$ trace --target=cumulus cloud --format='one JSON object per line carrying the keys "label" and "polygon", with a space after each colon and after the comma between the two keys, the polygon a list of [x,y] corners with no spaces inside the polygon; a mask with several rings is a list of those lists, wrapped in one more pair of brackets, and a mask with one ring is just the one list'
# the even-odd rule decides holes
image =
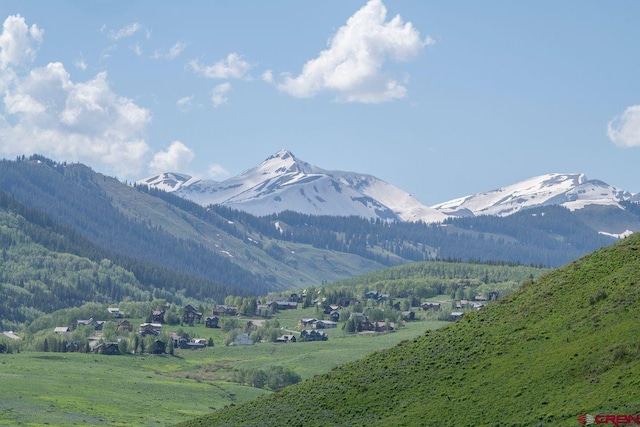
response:
{"label": "cumulus cloud", "polygon": [[227,82],[215,86],[212,92],[212,96],[211,98],[213,106],[216,108],[228,102],[227,94],[231,88],[231,84]]}
{"label": "cumulus cloud", "polygon": [[[43,154],[58,160],[85,162],[118,174],[127,175],[136,173],[149,151],[145,136],[146,127],[152,118],[148,110],[137,105],[130,99],[115,94],[109,86],[106,71],[85,82],[74,82],[61,62],[53,62],[43,67],[24,70],[21,66],[34,59],[36,47],[41,41],[43,33],[35,24],[29,28],[22,17],[10,16],[5,21],[0,39],[3,72],[0,75],[12,77],[0,79],[3,94],[0,106],[0,155],[11,156],[36,153]],[[20,52],[16,51],[18,45]]]}
{"label": "cumulus cloud", "polygon": [[161,49],[156,50],[152,56],[152,58],[157,59],[165,59],[172,60],[178,57],[186,47],[186,44],[183,42],[176,42],[172,47],[167,50]]}
{"label": "cumulus cloud", "polygon": [[208,168],[207,172],[209,176],[210,177],[216,179],[222,179],[226,178],[230,176],[230,174],[225,168],[218,164],[213,164],[208,167]]}
{"label": "cumulus cloud", "polygon": [[25,19],[18,14],[6,18],[3,24],[3,30],[0,36],[0,70],[5,70],[10,67],[15,67],[23,65],[34,60],[39,46],[43,39],[44,31],[40,29],[34,24],[30,27],[26,24]]}
{"label": "cumulus cloud", "polygon": [[387,22],[387,10],[381,0],[371,0],[351,17],[345,25],[338,29],[335,35],[330,39],[328,49],[322,51],[317,58],[308,61],[298,76],[285,75],[284,81],[277,85],[279,89],[293,96],[302,98],[314,96],[323,91],[335,93],[338,100],[347,102],[378,103],[400,98],[406,95],[406,87],[394,77],[384,72],[383,66],[387,60],[399,62],[410,60],[420,53],[426,45],[435,43],[431,37],[421,39],[420,35],[410,22],[404,23],[399,14]]}
{"label": "cumulus cloud", "polygon": [[607,132],[609,138],[617,145],[623,147],[636,147],[640,146],[640,105],[635,105],[627,108],[625,110],[622,114],[608,123]]}
{"label": "cumulus cloud", "polygon": [[180,141],[173,141],[167,151],[162,151],[155,154],[149,165],[149,169],[151,173],[168,172],[178,172],[188,170],[189,165],[195,156],[192,150],[190,149]]}
{"label": "cumulus cloud", "polygon": [[212,65],[201,65],[198,60],[193,60],[187,65],[197,74],[208,78],[223,79],[228,79],[232,78],[239,79],[247,78],[248,73],[252,66],[239,55],[235,53],[229,53],[227,57],[219,61]]}
{"label": "cumulus cloud", "polygon": [[0,138],[3,142],[0,150],[6,155],[41,153],[57,159],[85,162],[103,167],[118,174],[126,175],[138,171],[142,160],[150,149],[144,138],[145,129],[151,118],[149,111],[136,105],[132,100],[117,95],[110,89],[105,72],[100,73],[93,79],[86,82],[74,83],[62,64],[57,62],[31,70],[28,76],[19,79],[7,90],[3,99],[5,120],[0,126]]}

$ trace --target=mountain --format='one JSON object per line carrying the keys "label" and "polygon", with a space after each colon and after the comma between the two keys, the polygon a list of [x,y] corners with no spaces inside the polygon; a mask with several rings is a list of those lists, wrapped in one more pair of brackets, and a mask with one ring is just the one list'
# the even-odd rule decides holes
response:
{"label": "mountain", "polygon": [[447,216],[422,204],[411,195],[388,183],[370,175],[349,172],[324,170],[296,158],[290,151],[281,150],[268,158],[257,166],[222,182],[197,179],[185,174],[167,172],[138,181],[138,185],[144,185],[171,192],[202,205],[218,204],[247,212],[257,216],[262,216],[289,210],[311,215],[356,216],[371,219],[435,222],[442,222]]}
{"label": "mountain", "polygon": [[591,417],[614,424],[637,424],[640,402],[638,395],[640,384],[640,349],[637,314],[640,309],[640,235],[633,235],[613,245],[599,250],[534,280],[525,281],[520,289],[476,312],[468,312],[458,322],[366,357],[244,405],[228,407],[205,417],[182,424],[186,427],[284,425],[317,426],[335,425],[349,426],[498,425],[574,425]]}
{"label": "mountain", "polygon": [[583,174],[567,174],[553,173],[534,177],[490,191],[455,199],[428,207],[404,191],[371,175],[340,171],[327,171],[298,159],[289,151],[282,149],[254,168],[221,182],[203,180],[179,173],[167,172],[140,180],[137,184],[170,192],[204,206],[215,204],[262,216],[288,211],[312,215],[343,216],[357,216],[362,218],[410,222],[441,223],[450,218],[490,216],[506,217],[522,210],[553,205],[565,207],[574,212],[588,226],[605,235],[620,238],[640,229],[640,223],[636,215],[628,213],[623,201],[638,201],[638,196],[609,185],[599,180],[590,180]]}
{"label": "mountain", "polygon": [[583,174],[565,174],[553,173],[535,177],[490,191],[455,199],[431,207],[446,215],[457,216],[474,216],[485,215],[506,216],[527,208],[550,205],[558,205],[566,207],[571,210],[578,210],[590,205],[621,207],[620,202],[630,199],[633,195],[626,191],[618,189],[598,180],[590,180]]}

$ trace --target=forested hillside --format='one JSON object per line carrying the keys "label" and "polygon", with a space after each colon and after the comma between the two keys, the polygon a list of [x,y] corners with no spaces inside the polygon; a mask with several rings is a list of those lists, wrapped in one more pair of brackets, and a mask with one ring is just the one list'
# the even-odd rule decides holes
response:
{"label": "forested hillside", "polygon": [[46,313],[65,308],[78,306],[87,302],[114,303],[127,299],[142,301],[155,297],[179,303],[180,297],[221,300],[230,294],[241,295],[251,294],[247,290],[224,285],[111,252],[89,241],[73,230],[56,222],[43,213],[25,206],[0,190],[0,295],[0,330],[4,321],[8,325],[30,321]]}

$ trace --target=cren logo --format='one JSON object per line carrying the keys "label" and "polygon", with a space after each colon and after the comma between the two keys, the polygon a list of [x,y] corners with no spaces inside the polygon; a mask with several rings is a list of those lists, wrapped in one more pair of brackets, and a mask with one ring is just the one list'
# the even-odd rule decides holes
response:
{"label": "cren logo", "polygon": [[578,422],[583,425],[589,425],[595,423],[595,418],[593,415],[587,414],[580,414],[582,415],[578,416]]}
{"label": "cren logo", "polygon": [[595,415],[585,414],[581,414],[577,419],[579,423],[583,425],[600,424],[612,424],[617,427],[621,425],[640,425],[640,414],[633,415],[617,414],[607,414],[609,415],[601,414]]}

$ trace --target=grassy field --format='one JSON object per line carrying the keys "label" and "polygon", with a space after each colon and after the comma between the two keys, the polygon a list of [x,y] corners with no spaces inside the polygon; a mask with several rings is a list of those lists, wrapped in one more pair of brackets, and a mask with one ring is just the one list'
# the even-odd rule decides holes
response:
{"label": "grassy field", "polygon": [[[175,356],[107,356],[91,354],[26,352],[0,355],[0,425],[37,426],[97,425],[118,426],[122,425],[153,426],[169,425],[204,415],[228,405],[242,403],[271,392],[230,382],[232,371],[242,368],[264,368],[277,365],[292,369],[304,379],[328,372],[334,367],[423,334],[426,330],[438,328],[445,323],[433,321],[418,321],[409,323],[395,332],[380,335],[348,336],[340,329],[329,330],[329,341],[285,344],[263,343],[251,346],[223,347],[224,333],[219,330],[208,329],[203,326],[183,327],[192,337],[213,338],[215,346],[200,350],[175,350]],[[283,327],[293,327],[301,317],[312,316],[312,312],[297,310],[282,315],[280,322]]]}

